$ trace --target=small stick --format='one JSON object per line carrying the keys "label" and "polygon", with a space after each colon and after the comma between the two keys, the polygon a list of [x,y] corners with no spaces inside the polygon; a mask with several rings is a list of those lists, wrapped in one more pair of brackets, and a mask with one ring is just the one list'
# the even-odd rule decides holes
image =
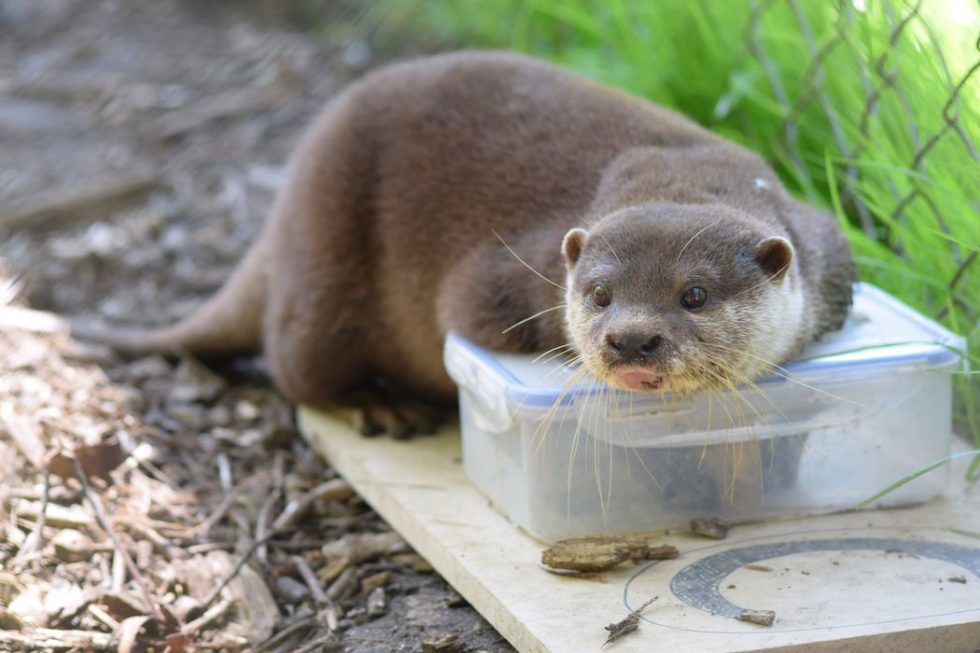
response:
{"label": "small stick", "polygon": [[297,570],[310,590],[312,596],[316,602],[321,605],[330,605],[332,602],[326,594],[319,580],[305,559],[297,555],[293,555],[292,560]]}
{"label": "small stick", "polygon": [[162,622],[166,620],[160,608],[157,604],[138,568],[129,554],[125,550],[111,526],[109,521],[99,500],[92,491],[84,471],[76,457],[71,461],[76,475],[82,485],[83,493],[91,506],[100,525],[106,533],[113,545],[117,554],[121,556],[126,567],[155,617]]}
{"label": "small stick", "polygon": [[17,557],[13,562],[18,566],[34,553],[41,548],[43,539],[43,530],[46,525],[46,512],[49,501],[50,485],[50,456],[45,464],[41,504],[37,520],[34,528],[28,537],[24,545],[18,553]]}
{"label": "small stick", "polygon": [[201,536],[207,536],[211,529],[223,518],[235,501],[235,497],[233,493],[229,493],[215,511],[199,524],[191,528],[187,535],[191,538]]}
{"label": "small stick", "polygon": [[613,641],[638,629],[641,614],[650,604],[659,599],[658,595],[649,600],[618,622],[604,626],[609,633],[608,637],[602,645],[604,647]]}
{"label": "small stick", "polygon": [[[262,540],[265,536],[273,508],[283,492],[284,474],[284,460],[281,452],[277,452],[273,466],[273,490],[264,502],[257,519],[255,535],[258,540]],[[264,543],[257,550],[257,556],[262,564],[267,564],[267,549]]]}
{"label": "small stick", "polygon": [[330,500],[348,498],[354,493],[351,487],[346,481],[340,479],[332,479],[315,487],[297,499],[290,500],[281,514],[277,517],[272,526],[272,532],[280,531],[292,525],[295,520],[309,509],[312,504],[318,500],[323,499]]}
{"label": "small stick", "polygon": [[125,583],[126,577],[126,566],[121,554],[117,550],[113,553],[111,572],[112,576],[111,583],[111,590],[115,593],[121,592]]}
{"label": "small stick", "polygon": [[88,612],[100,622],[114,632],[119,628],[120,623],[103,609],[94,603],[90,603],[86,608]]}
{"label": "small stick", "polygon": [[263,538],[255,541],[237,563],[230,574],[213,590],[203,599],[201,603],[203,607],[207,608],[219,596],[221,592],[240,572],[247,562],[259,547],[271,540],[275,533],[273,532],[268,534]]}
{"label": "small stick", "polygon": [[278,632],[271,636],[263,642],[256,646],[255,653],[260,653],[274,649],[277,645],[303,630],[315,626],[317,622],[316,616],[306,616],[298,619]]}
{"label": "small stick", "polygon": [[188,636],[193,635],[203,629],[226,613],[232,606],[232,601],[228,599],[223,599],[209,609],[196,619],[184,625],[181,629],[181,634]]}

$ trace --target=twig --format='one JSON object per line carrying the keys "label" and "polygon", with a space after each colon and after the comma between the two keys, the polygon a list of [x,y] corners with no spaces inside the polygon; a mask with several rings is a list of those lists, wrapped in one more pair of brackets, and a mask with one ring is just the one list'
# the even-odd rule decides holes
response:
{"label": "twig", "polygon": [[100,622],[114,632],[120,627],[120,623],[103,609],[94,603],[90,603],[87,607],[86,610]]}
{"label": "twig", "polygon": [[231,581],[235,579],[247,562],[260,546],[268,542],[276,533],[273,531],[262,538],[256,540],[239,560],[229,575],[203,599],[201,603],[203,607],[207,608],[219,596],[221,592]]}
{"label": "twig", "polygon": [[659,596],[655,596],[636,609],[621,621],[605,626],[605,628],[609,633],[607,640],[601,645],[603,647],[625,635],[637,630],[642,613],[650,604],[659,599]]}
{"label": "twig", "polygon": [[300,497],[289,501],[286,507],[273,523],[271,532],[278,532],[292,525],[296,519],[308,510],[312,504],[321,499],[330,500],[344,499],[353,495],[353,490],[347,482],[341,479],[333,479],[317,486]]}
{"label": "twig", "polygon": [[295,621],[256,646],[255,653],[262,653],[273,649],[282,642],[288,639],[297,633],[303,630],[317,625],[317,616],[306,616]]}
{"label": "twig", "polygon": [[121,593],[126,579],[126,565],[123,557],[117,549],[112,557],[111,578],[111,589],[113,593]]}
{"label": "twig", "polygon": [[[265,537],[272,511],[283,492],[284,474],[284,460],[282,452],[277,452],[273,464],[273,490],[264,502],[259,512],[256,522],[256,539],[261,540]],[[264,544],[257,548],[257,556],[262,564],[267,564],[267,549]]]}
{"label": "twig", "polygon": [[203,629],[226,613],[232,607],[233,603],[230,599],[224,599],[217,603],[196,619],[184,625],[181,629],[181,634],[188,636],[193,635]]}
{"label": "twig", "polygon": [[211,529],[222,519],[233,504],[235,500],[235,494],[229,493],[218,506],[215,511],[199,524],[191,529],[188,533],[189,538],[203,536],[207,536]]}
{"label": "twig", "polygon": [[82,485],[83,493],[93,509],[97,520],[111,541],[116,552],[122,559],[130,575],[133,579],[154,616],[161,622],[166,622],[165,617],[149,589],[137,566],[129,554],[123,547],[112,527],[97,496],[93,493],[84,471],[76,457],[72,461],[75,474]]}
{"label": "twig", "polygon": [[319,580],[305,559],[297,555],[293,555],[292,560],[297,570],[310,590],[312,596],[317,604],[322,605],[330,605],[332,602],[326,594]]}
{"label": "twig", "polygon": [[328,633],[322,636],[318,637],[294,650],[293,653],[311,653],[315,652],[322,653],[328,653],[342,649],[341,643],[336,635],[329,631]]}
{"label": "twig", "polygon": [[17,566],[21,565],[29,557],[41,548],[43,537],[43,531],[46,525],[46,513],[49,501],[50,483],[50,457],[45,463],[41,504],[37,520],[34,528],[28,537],[24,545],[18,553],[17,558],[12,562]]}

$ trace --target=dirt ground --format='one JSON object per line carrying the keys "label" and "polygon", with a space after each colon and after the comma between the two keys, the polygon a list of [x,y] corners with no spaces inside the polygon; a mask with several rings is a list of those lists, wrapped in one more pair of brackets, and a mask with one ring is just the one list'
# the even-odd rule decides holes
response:
{"label": "dirt ground", "polygon": [[[0,327],[0,650],[477,651],[512,651],[511,647],[322,462],[296,434],[290,408],[264,380],[260,364],[240,365],[222,377],[188,359],[173,364],[155,356],[125,361],[105,349],[72,341],[31,318],[28,325]],[[292,28],[274,2],[111,0],[0,0],[0,305],[122,322],[162,323],[185,314],[219,285],[261,225],[297,135],[325,98],[364,69],[399,54],[367,41],[363,7],[358,2],[331,3],[316,31]]]}

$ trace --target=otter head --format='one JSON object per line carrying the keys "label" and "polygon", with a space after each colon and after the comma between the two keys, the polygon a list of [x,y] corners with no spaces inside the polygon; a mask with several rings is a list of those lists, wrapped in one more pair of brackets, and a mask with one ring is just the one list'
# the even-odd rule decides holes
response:
{"label": "otter head", "polygon": [[748,214],[721,205],[684,205],[656,204],[625,208],[599,219],[589,230],[573,229],[565,235],[562,247],[567,266],[566,329],[587,370],[611,386],[633,391],[658,390],[685,393],[713,387],[726,387],[752,379],[794,353],[805,339],[802,295],[791,242]]}

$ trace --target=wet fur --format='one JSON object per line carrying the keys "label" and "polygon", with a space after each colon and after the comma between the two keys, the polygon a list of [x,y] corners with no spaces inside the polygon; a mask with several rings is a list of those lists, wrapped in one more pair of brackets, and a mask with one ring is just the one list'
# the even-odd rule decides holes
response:
{"label": "wet fur", "polygon": [[[491,350],[542,351],[567,342],[569,316],[557,309],[508,331],[517,321],[564,302],[567,268],[560,246],[566,233],[575,226],[590,229],[610,214],[624,209],[654,216],[678,206],[720,216],[736,230],[747,220],[791,241],[796,253],[782,293],[739,305],[735,312],[751,349],[777,334],[788,352],[841,323],[850,300],[851,265],[845,242],[831,217],[792,200],[760,158],[715,136],[679,115],[527,57],[500,53],[458,53],[398,64],[372,73],[334,98],[306,134],[292,159],[287,182],[258,241],[220,293],[196,313],[174,327],[119,339],[124,348],[184,349],[201,356],[263,352],[277,386],[293,401],[323,406],[381,376],[391,385],[430,400],[452,401],[456,390],[442,367],[442,341],[450,328]],[[615,251],[619,257],[661,256],[678,251],[683,229],[650,252]],[[700,242],[701,254],[730,247],[723,234]],[[756,177],[768,181],[767,193],[752,192]],[[628,242],[631,231],[645,229],[638,224],[624,226]]]}

